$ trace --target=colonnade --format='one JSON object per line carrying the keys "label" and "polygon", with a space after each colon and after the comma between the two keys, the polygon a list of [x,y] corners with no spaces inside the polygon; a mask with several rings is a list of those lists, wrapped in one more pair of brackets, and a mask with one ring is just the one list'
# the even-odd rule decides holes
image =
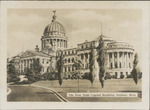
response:
{"label": "colonnade", "polygon": [[66,65],[68,66],[64,66],[63,71],[64,72],[72,72],[76,70],[76,69],[77,68],[72,65]]}
{"label": "colonnade", "polygon": [[110,52],[107,54],[108,62],[107,67],[110,68],[132,68],[133,64],[133,52]]}
{"label": "colonnade", "polygon": [[30,68],[32,63],[34,62],[32,61],[36,59],[24,59],[20,61],[20,73],[24,72],[26,70],[24,69],[28,67],[29,68]]}
{"label": "colonnade", "polygon": [[60,48],[67,48],[67,40],[59,39],[42,39],[42,49],[46,48],[46,43],[49,42],[53,47]]}
{"label": "colonnade", "polygon": [[88,69],[89,67],[89,57],[90,57],[89,53],[81,53],[83,54],[79,54],[78,57],[80,57],[80,58],[83,62],[83,67],[84,69]]}

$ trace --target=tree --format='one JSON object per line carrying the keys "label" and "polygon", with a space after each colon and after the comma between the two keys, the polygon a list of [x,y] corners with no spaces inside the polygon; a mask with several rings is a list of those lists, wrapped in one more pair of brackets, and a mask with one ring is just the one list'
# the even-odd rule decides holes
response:
{"label": "tree", "polygon": [[31,67],[34,74],[39,75],[42,69],[42,65],[40,63],[38,59],[34,60],[33,59],[33,63]]}
{"label": "tree", "polygon": [[107,60],[106,55],[106,51],[104,46],[104,42],[102,36],[100,36],[100,38],[98,48],[98,56],[97,60],[99,67],[99,78],[102,88],[104,87],[104,77],[106,70]]}
{"label": "tree", "polygon": [[29,82],[34,82],[35,80],[34,75],[30,67],[29,69],[28,66],[25,70],[25,74]]}
{"label": "tree", "polygon": [[59,84],[62,85],[63,81],[63,66],[64,64],[63,59],[63,55],[61,54],[57,62],[57,66],[58,76]]}
{"label": "tree", "polygon": [[41,74],[40,74],[42,69],[42,65],[40,63],[38,59],[34,59],[32,64],[30,65],[30,69],[28,66],[25,70],[25,73],[27,78],[28,78],[29,81],[34,82],[40,79],[41,78]]}
{"label": "tree", "polygon": [[78,93],[79,91],[79,79],[81,71],[83,68],[83,64],[81,60],[81,59],[78,58],[78,59],[74,61],[73,67],[75,67],[77,71],[78,84]]}
{"label": "tree", "polygon": [[89,78],[90,82],[91,80],[92,86],[95,79],[96,74],[95,71],[96,73],[95,68],[95,52],[93,48],[92,48],[90,53],[89,64],[90,64],[89,67],[90,71]]}
{"label": "tree", "polygon": [[7,66],[7,81],[9,82],[13,81],[14,82],[19,81],[18,76],[17,70],[16,69],[14,65],[13,66],[13,62],[9,62],[11,63]]}
{"label": "tree", "polygon": [[131,73],[133,77],[134,82],[137,84],[138,82],[138,75],[140,72],[140,70],[137,66],[138,62],[139,62],[138,58],[138,54],[136,53],[134,57],[133,64],[133,69]]}

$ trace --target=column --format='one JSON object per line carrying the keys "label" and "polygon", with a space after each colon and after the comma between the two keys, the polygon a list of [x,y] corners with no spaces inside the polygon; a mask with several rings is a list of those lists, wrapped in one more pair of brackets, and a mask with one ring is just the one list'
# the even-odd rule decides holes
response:
{"label": "column", "polygon": [[107,67],[109,68],[110,67],[109,60],[109,53],[107,53]]}
{"label": "column", "polygon": [[59,47],[59,39],[57,39],[57,47]]}
{"label": "column", "polygon": [[63,46],[65,49],[65,40],[62,42],[64,42],[64,46]]}
{"label": "column", "polygon": [[112,51],[112,68],[114,68],[114,53]]}
{"label": "column", "polygon": [[61,46],[61,38],[60,40],[60,48]]}
{"label": "column", "polygon": [[66,49],[68,47],[67,40],[66,42]]}
{"label": "column", "polygon": [[45,40],[43,40],[43,48],[45,48]]}
{"label": "column", "polygon": [[125,51],[125,62],[124,60],[125,64],[125,69],[127,66],[127,53]]}
{"label": "column", "polygon": [[[122,58],[123,54],[122,52],[119,52],[120,56],[119,54],[119,67],[122,68],[122,60],[123,56]],[[121,63],[121,67],[120,65]]]}
{"label": "column", "polygon": [[54,46],[54,51],[56,48],[57,44],[56,39],[53,40]]}
{"label": "column", "polygon": [[43,48],[43,39],[42,41],[42,50]]}
{"label": "column", "polygon": [[129,53],[127,51],[127,68],[129,68]]}
{"label": "column", "polygon": [[125,66],[125,54],[126,53],[122,52],[122,68],[126,67]]}
{"label": "column", "polygon": [[133,68],[133,58],[134,60],[133,55],[135,54],[131,53],[131,68]]}
{"label": "column", "polygon": [[119,62],[119,52],[117,52],[117,67],[119,68],[120,67]]}
{"label": "column", "polygon": [[59,45],[61,48],[61,38],[59,41]]}
{"label": "column", "polygon": [[129,52],[129,68],[131,68],[131,52]]}
{"label": "column", "polygon": [[88,52],[87,54],[88,60],[87,58],[88,67],[89,69],[89,58],[90,56]]}
{"label": "column", "polygon": [[65,49],[67,46],[67,41],[65,41]]}
{"label": "column", "polygon": [[70,65],[70,72],[72,72],[72,65]]}
{"label": "column", "polygon": [[64,40],[62,40],[63,44],[63,49],[64,47]]}

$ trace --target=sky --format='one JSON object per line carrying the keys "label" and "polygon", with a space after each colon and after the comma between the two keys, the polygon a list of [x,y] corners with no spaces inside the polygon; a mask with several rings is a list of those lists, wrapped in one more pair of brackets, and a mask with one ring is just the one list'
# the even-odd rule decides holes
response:
{"label": "sky", "polygon": [[[41,49],[41,36],[43,35],[44,29],[47,25],[51,23],[52,18],[53,14],[52,10],[56,10],[57,21],[61,23],[64,27],[69,40],[68,43],[68,47],[77,47],[77,44],[83,42],[87,40],[90,41],[96,38],[101,34],[101,30],[104,35],[109,37],[117,41],[121,41],[130,43],[134,48],[135,50],[139,55],[139,56],[141,60],[142,50],[142,11],[137,9],[8,9],[7,28],[8,57],[10,57],[14,56],[23,51],[28,50],[34,50],[35,46],[38,45]],[[101,23],[102,21],[102,25],[101,27]]]}

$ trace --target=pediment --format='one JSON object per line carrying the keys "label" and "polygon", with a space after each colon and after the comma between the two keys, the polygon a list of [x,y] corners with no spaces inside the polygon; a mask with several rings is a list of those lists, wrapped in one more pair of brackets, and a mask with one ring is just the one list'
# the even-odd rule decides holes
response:
{"label": "pediment", "polygon": [[23,53],[21,57],[27,57],[34,56],[36,55],[28,51],[27,51]]}

